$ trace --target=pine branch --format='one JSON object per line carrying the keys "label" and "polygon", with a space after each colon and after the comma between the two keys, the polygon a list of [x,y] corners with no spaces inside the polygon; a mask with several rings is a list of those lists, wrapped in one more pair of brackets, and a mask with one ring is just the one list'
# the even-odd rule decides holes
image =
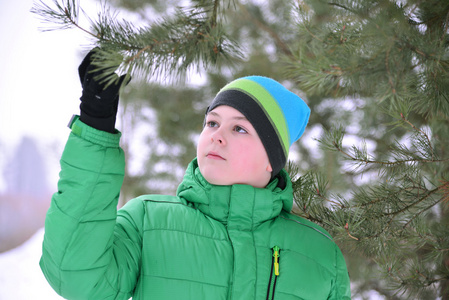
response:
{"label": "pine branch", "polygon": [[331,2],[327,3],[331,6],[334,6],[342,9],[349,12],[353,13],[357,12],[356,11],[346,6],[339,3]]}
{"label": "pine branch", "polygon": [[248,10],[246,6],[246,5],[239,3],[239,7],[251,21],[252,22],[259,28],[263,31],[267,32],[271,37],[273,39],[275,43],[287,57],[293,58],[292,52],[291,51],[286,43],[279,37],[278,33],[273,30],[267,25],[251,14]]}
{"label": "pine branch", "polygon": [[320,148],[324,150],[336,151],[340,153],[348,160],[357,163],[357,168],[372,164],[389,167],[403,165],[411,163],[415,164],[420,163],[439,163],[449,161],[449,158],[445,159],[438,159],[435,154],[429,136],[423,131],[416,127],[401,114],[401,116],[405,123],[409,124],[417,134],[415,138],[418,142],[414,147],[420,147],[417,151],[413,151],[403,146],[398,141],[394,146],[390,147],[394,156],[392,160],[384,161],[373,159],[367,154],[365,146],[363,149],[353,146],[352,149],[352,153],[345,150],[342,145],[342,141],[344,137],[344,131],[341,126],[329,131],[325,131],[324,137],[316,140],[320,143]]}
{"label": "pine branch", "polygon": [[[81,27],[78,22],[78,8],[74,0],[67,0],[61,5],[58,0],[53,0],[56,8],[52,8],[42,1],[35,4],[32,11],[48,23],[58,24],[58,27],[52,29],[78,28],[93,37],[101,48],[100,52],[103,57],[100,67],[105,69],[111,66],[111,59],[120,54],[123,58],[119,71],[140,76],[148,80],[155,77],[166,76],[182,76],[188,69],[214,66],[225,60],[229,62],[241,55],[237,44],[229,39],[218,21],[220,1],[201,1],[189,9],[177,9],[174,16],[163,18],[149,27],[137,28],[127,20],[118,21],[116,15],[105,6],[95,22],[91,21],[91,31]],[[114,59],[114,64],[118,63]]]}
{"label": "pine branch", "polygon": [[[408,226],[418,217],[425,212],[429,211],[432,208],[436,205],[444,201],[446,199],[443,197],[438,200],[425,207],[421,210],[416,213],[415,214],[414,216],[410,218],[410,220],[405,223],[403,227],[404,229]],[[425,197],[422,198],[418,201],[417,201],[408,207],[406,208],[408,209],[415,205],[419,204],[421,202],[426,200],[431,194],[432,193],[434,193],[438,192],[447,187],[448,183],[447,183],[443,186],[441,186],[435,189]]]}
{"label": "pine branch", "polygon": [[[342,146],[342,142],[344,135],[343,129],[339,127],[330,131],[326,131],[323,138],[319,140],[321,148],[329,150],[338,151],[347,159],[357,164],[357,168],[373,164],[383,166],[380,170],[382,176],[387,176],[386,183],[371,187],[369,194],[361,190],[353,195],[353,200],[357,200],[351,205],[342,205],[341,203],[324,196],[324,189],[313,187],[316,191],[315,199],[320,199],[333,204],[335,208],[351,213],[355,209],[362,209],[371,211],[370,219],[378,221],[384,220],[380,229],[369,234],[358,234],[356,239],[376,239],[390,231],[395,234],[399,234],[414,222],[418,217],[432,209],[436,205],[448,200],[449,183],[445,181],[433,189],[429,190],[424,182],[425,177],[421,176],[416,164],[430,163],[434,164],[448,161],[449,159],[439,159],[431,146],[432,143],[428,134],[415,126],[402,115],[403,122],[410,126],[415,133],[412,137],[416,142],[411,144],[418,150],[411,150],[397,142],[395,146],[391,147],[393,159],[385,161],[370,159],[365,147],[361,150],[354,146],[351,152],[345,151]],[[309,210],[307,218],[317,220],[317,215],[312,215]],[[444,195],[434,200],[434,196],[440,193]],[[347,232],[349,237],[354,239],[354,234]],[[305,210],[305,205],[297,205]],[[328,221],[320,220],[321,224]],[[302,197],[306,193],[303,189]],[[397,228],[400,223],[402,228]],[[346,229],[351,225],[347,224]]]}
{"label": "pine branch", "polygon": [[445,24],[444,29],[442,32],[440,39],[440,43],[443,44],[448,31],[449,23],[449,11],[446,15],[446,18],[444,24]]}
{"label": "pine branch", "polygon": [[405,117],[403,113],[401,113],[401,116],[402,120],[415,130],[417,132],[418,132],[423,136],[424,136],[431,151],[431,156],[433,160],[434,157],[434,152],[431,141],[429,135],[422,130],[418,128],[413,124]]}
{"label": "pine branch", "polygon": [[86,33],[94,38],[101,39],[101,37],[98,33],[94,33],[83,27],[79,25],[79,11],[80,7],[78,7],[75,0],[66,0],[66,3],[60,4],[58,0],[53,0],[53,4],[57,7],[56,8],[52,8],[41,0],[34,2],[33,6],[29,12],[36,14],[44,23],[55,24],[55,27],[39,28],[43,31],[48,31],[70,29],[74,27]]}

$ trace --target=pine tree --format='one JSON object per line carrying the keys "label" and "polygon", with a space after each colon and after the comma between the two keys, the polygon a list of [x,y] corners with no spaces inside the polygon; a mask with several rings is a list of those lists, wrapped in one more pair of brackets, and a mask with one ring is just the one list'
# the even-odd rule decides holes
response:
{"label": "pine tree", "polygon": [[[448,202],[449,193],[447,144],[445,140],[449,133],[449,34],[449,3],[444,1],[311,1],[297,7],[297,31],[299,44],[292,51],[296,58],[288,61],[288,74],[306,94],[336,99],[359,98],[369,111],[364,110],[368,118],[382,114],[392,133],[379,136],[387,141],[378,144],[375,136],[378,132],[369,133],[364,137],[380,148],[370,154],[365,143],[360,147],[343,147],[345,129],[339,126],[326,132],[320,141],[322,148],[340,153],[340,158],[348,161],[353,168],[353,173],[368,177],[368,183],[353,189],[351,197],[327,194],[325,180],[313,173],[298,179],[298,204],[302,215],[328,226],[337,238],[349,237],[345,243],[346,247],[362,253],[365,257],[376,262],[391,287],[400,295],[423,299],[434,299],[438,295],[449,300],[449,231],[447,226],[449,222]],[[326,205],[317,204],[320,197]]]}
{"label": "pine tree", "polygon": [[[154,190],[168,189],[167,184],[176,182],[191,157],[194,137],[201,129],[202,110],[220,87],[233,78],[251,74],[267,75],[281,81],[306,99],[313,112],[308,127],[308,132],[317,132],[320,149],[310,145],[310,140],[305,137],[295,144],[292,153],[299,158],[288,165],[294,182],[296,207],[295,213],[320,224],[330,231],[344,252],[349,265],[354,296],[373,290],[389,299],[434,299],[438,296],[448,300],[449,264],[448,200],[449,196],[447,144],[449,106],[448,47],[449,5],[447,1],[387,0],[326,1],[322,0],[294,1],[275,0],[262,4],[258,1],[190,1],[191,7],[174,11],[171,1],[139,1],[117,0],[114,4],[133,11],[144,11],[151,6],[151,18],[157,13],[163,17],[156,23],[145,13],[140,14],[150,26],[141,28],[125,21],[120,22],[106,9],[87,31],[110,58],[100,67],[107,68],[122,62],[122,70],[142,80],[127,90],[122,101],[127,112],[141,113],[141,117],[133,118],[151,125],[156,133],[148,136],[151,145],[168,144],[173,152],[166,153],[152,149],[146,172],[128,178],[127,186],[140,186],[139,193],[144,191],[143,183],[165,174],[165,183],[158,182]],[[73,0],[60,4],[55,0],[56,8],[51,8],[42,2],[37,3],[34,11],[52,24],[77,27],[77,8]],[[207,81],[201,86],[160,84],[152,79],[157,76],[177,77],[179,83],[185,80],[181,75],[192,66]],[[170,163],[170,172],[157,169],[157,162]],[[149,108],[155,115],[147,115],[144,108]],[[146,81],[153,81],[149,86],[143,86]]]}

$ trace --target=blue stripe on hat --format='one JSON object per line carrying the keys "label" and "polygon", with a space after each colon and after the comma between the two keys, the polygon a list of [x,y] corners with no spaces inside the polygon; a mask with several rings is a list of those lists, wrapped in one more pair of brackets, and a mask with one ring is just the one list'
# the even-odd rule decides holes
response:
{"label": "blue stripe on hat", "polygon": [[299,96],[288,90],[282,85],[276,81],[270,78],[261,76],[249,76],[244,78],[257,82],[267,90],[277,102],[283,113],[287,124],[290,140],[290,146],[302,136],[309,119],[310,113],[310,109],[304,101]]}

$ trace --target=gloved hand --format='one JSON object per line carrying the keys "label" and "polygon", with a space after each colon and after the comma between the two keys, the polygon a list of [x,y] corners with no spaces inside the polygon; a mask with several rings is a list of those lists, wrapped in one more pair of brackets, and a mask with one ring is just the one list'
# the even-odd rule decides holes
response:
{"label": "gloved hand", "polygon": [[97,129],[113,133],[115,132],[115,125],[119,99],[119,89],[125,79],[126,75],[119,77],[115,74],[119,80],[106,87],[106,83],[96,77],[102,74],[102,71],[93,71],[98,68],[93,63],[94,60],[99,58],[95,54],[97,48],[93,48],[86,56],[83,60],[78,69],[79,75],[83,90],[82,92],[80,108],[80,120],[86,124]]}

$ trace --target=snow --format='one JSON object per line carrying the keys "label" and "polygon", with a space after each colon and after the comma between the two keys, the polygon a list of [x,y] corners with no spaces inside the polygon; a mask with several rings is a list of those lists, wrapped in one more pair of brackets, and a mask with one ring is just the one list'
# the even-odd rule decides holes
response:
{"label": "snow", "polygon": [[54,300],[63,298],[56,294],[47,282],[39,266],[39,260],[42,253],[42,245],[44,230],[43,228],[35,233],[30,239],[18,247],[4,253],[0,253],[0,300],[22,300],[37,299]]}

